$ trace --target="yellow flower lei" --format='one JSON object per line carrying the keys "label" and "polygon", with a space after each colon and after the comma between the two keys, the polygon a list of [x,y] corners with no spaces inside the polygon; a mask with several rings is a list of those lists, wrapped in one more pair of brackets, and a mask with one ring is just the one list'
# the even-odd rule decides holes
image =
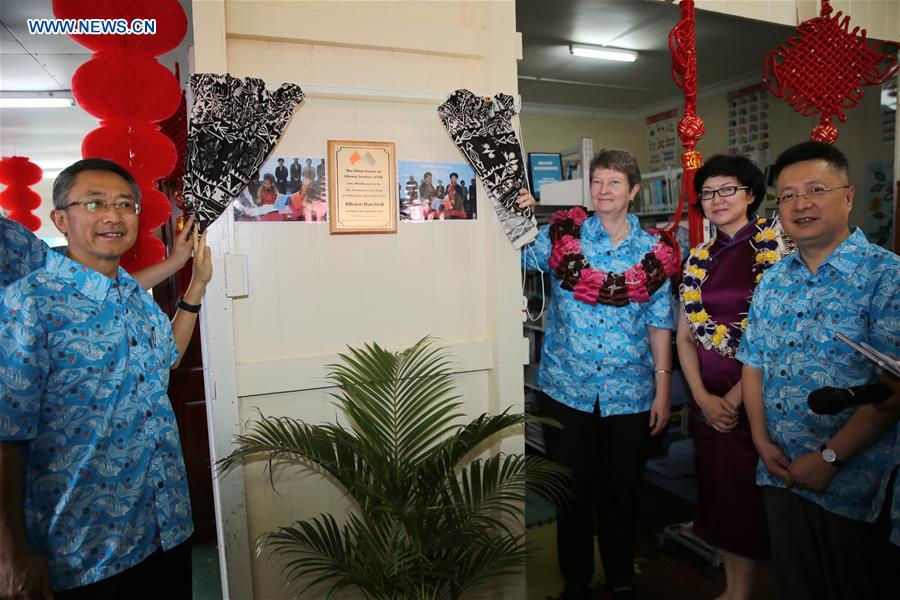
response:
{"label": "yellow flower lei", "polygon": [[[709,247],[714,243],[713,239],[702,243],[692,249],[686,262],[680,290],[681,300],[685,307],[687,320],[693,335],[698,342],[706,348],[729,358],[735,355],[738,343],[747,325],[747,319],[743,318],[740,322],[724,324],[714,322],[702,305],[702,286],[709,273],[705,263],[710,257]],[[757,233],[751,237],[755,250],[753,270],[757,273],[755,283],[759,282],[764,271],[776,263],[779,259],[793,250],[793,245],[785,235],[778,220],[761,217],[756,220]]]}

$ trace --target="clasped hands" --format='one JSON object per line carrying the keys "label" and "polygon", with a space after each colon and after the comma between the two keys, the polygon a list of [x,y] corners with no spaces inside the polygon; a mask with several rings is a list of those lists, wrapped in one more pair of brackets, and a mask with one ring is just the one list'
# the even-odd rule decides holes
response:
{"label": "clasped hands", "polygon": [[824,492],[827,488],[838,469],[824,460],[820,452],[812,451],[804,454],[790,461],[781,448],[769,440],[756,444],[757,451],[764,462],[769,472],[780,480],[789,488],[795,487],[818,493]]}

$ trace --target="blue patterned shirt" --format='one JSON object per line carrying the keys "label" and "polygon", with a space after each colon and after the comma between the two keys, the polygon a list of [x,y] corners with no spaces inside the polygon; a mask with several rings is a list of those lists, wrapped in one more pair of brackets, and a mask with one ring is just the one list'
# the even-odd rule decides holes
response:
{"label": "blue patterned shirt", "polygon": [[0,291],[13,282],[43,266],[48,247],[23,225],[0,215]]}
{"label": "blue patterned shirt", "polygon": [[[846,387],[875,382],[878,376],[874,364],[834,336],[839,330],[858,343],[862,341],[889,355],[900,355],[900,257],[868,242],[857,228],[812,275],[797,253],[785,257],[765,273],[751,303],[747,327],[736,358],[745,364],[762,370],[766,423],[773,442],[783,449],[790,460],[819,449],[844,426],[852,414],[851,409],[832,416],[814,414],[808,409],[807,398],[810,392],[823,386]],[[873,522],[880,510],[890,469],[895,465],[894,448],[896,433],[892,432],[852,459],[836,473],[828,488],[822,494],[796,489],[791,490],[834,513],[852,519]],[[771,475],[760,459],[757,472],[757,484],[785,487],[779,479]]]}
{"label": "blue patterned shirt", "polygon": [[29,546],[45,560],[53,589],[62,590],[103,580],[140,562],[160,546],[167,550],[184,541],[193,530],[186,476],[174,413],[166,394],[170,368],[178,355],[170,323],[152,299],[121,267],[114,281],[56,252],[48,252],[44,267],[7,286],[0,297],[0,441],[23,441],[24,487],[24,514]]}
{"label": "blue patterned shirt", "polygon": [[[669,280],[646,302],[617,307],[601,304],[594,306],[574,299],[574,292],[563,289],[548,262],[551,250],[548,226],[543,226],[534,242],[522,250],[525,267],[550,272],[553,287],[547,315],[545,336],[537,376],[537,385],[552,398],[577,410],[591,412],[598,401],[601,416],[631,414],[649,410],[654,396],[654,365],[649,342],[648,326],[673,330],[673,299]],[[632,232],[613,250],[610,237],[603,228],[597,215],[593,214],[582,225],[580,241],[583,253],[594,268],[606,271],[623,272],[637,263],[658,243],[658,238],[642,230],[636,216],[627,215]]]}

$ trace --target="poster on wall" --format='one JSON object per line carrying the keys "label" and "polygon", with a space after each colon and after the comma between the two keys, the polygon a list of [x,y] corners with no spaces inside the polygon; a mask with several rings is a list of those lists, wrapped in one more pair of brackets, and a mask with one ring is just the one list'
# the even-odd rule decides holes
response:
{"label": "poster on wall", "polygon": [[544,183],[551,183],[563,181],[563,171],[562,158],[560,153],[550,153],[528,152],[528,168],[531,191],[536,200],[540,201],[541,197],[541,188]]}
{"label": "poster on wall", "polygon": [[668,111],[647,117],[646,121],[648,140],[648,165],[651,172],[669,166],[677,166],[677,158],[678,138],[677,131],[678,113],[676,108]]}
{"label": "poster on wall", "polygon": [[275,222],[286,221],[312,223],[327,221],[327,181],[325,159],[321,157],[295,157],[273,156],[252,177],[248,185],[235,199],[233,206],[235,222]]}
{"label": "poster on wall", "polygon": [[418,160],[398,160],[397,180],[399,215],[400,221],[421,222],[447,220],[472,220],[477,218],[477,205],[475,175],[472,167],[465,163],[459,163]]}
{"label": "poster on wall", "polygon": [[353,234],[396,233],[398,213],[394,194],[397,178],[395,158],[395,144],[391,142],[328,140],[328,178],[329,234]]}
{"label": "poster on wall", "polygon": [[768,111],[768,93],[764,86],[760,84],[744,88],[728,93],[728,133],[727,142],[729,155],[744,155],[758,165],[761,169],[765,169],[768,163],[769,134]]}
{"label": "poster on wall", "polygon": [[891,230],[894,217],[894,191],[892,183],[893,173],[893,160],[883,160],[867,162],[865,188],[856,193],[862,192],[861,197],[865,203],[863,231],[871,242],[890,249],[891,243]]}

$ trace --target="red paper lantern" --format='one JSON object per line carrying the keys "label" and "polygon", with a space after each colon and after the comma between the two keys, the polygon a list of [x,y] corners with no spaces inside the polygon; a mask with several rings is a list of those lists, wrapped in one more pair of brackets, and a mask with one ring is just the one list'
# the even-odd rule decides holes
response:
{"label": "red paper lantern", "polygon": [[7,210],[13,210],[17,208],[27,211],[33,211],[40,207],[42,203],[42,198],[37,192],[26,187],[10,186],[0,194],[0,206]]}
{"label": "red paper lantern", "polygon": [[14,156],[3,158],[0,162],[0,183],[13,187],[22,186],[31,186],[41,181],[43,174],[42,169],[36,164],[32,162],[26,157]]}
{"label": "red paper lantern", "polygon": [[103,52],[82,65],[72,76],[72,94],[79,107],[98,119],[119,119],[137,121],[160,121],[172,115],[179,105],[181,97],[180,85],[169,70],[150,56],[133,53]]}
{"label": "red paper lantern", "polygon": [[9,211],[8,217],[22,224],[32,231],[36,231],[41,226],[41,220],[30,212],[40,206],[42,202],[41,196],[28,187],[42,180],[43,173],[42,169],[26,157],[8,157],[0,160],[0,182],[9,186],[0,195],[0,206]]}
{"label": "red paper lantern", "polygon": [[139,182],[155,181],[171,172],[177,162],[177,150],[173,142],[165,135],[158,130],[158,126],[148,123],[105,122],[102,126],[87,134],[82,143],[82,157],[87,158],[97,157],[109,159],[129,170]]}
{"label": "red paper lantern", "polygon": [[53,14],[57,18],[89,19],[93,18],[112,19],[126,19],[129,23],[134,19],[156,19],[156,34],[104,35],[71,35],[70,37],[88,49],[95,51],[114,49],[122,49],[137,50],[153,56],[159,56],[177,47],[186,33],[188,22],[184,11],[177,0],[53,0]]}
{"label": "red paper lantern", "polygon": [[120,259],[120,265],[130,274],[158,263],[165,259],[166,255],[166,248],[162,241],[146,232],[140,232],[134,244]]}
{"label": "red paper lantern", "polygon": [[27,210],[12,210],[7,215],[9,219],[16,221],[23,225],[31,231],[37,231],[41,225],[41,219],[29,211]]}
{"label": "red paper lantern", "polygon": [[148,186],[141,186],[142,199],[141,200],[141,212],[139,218],[139,226],[141,230],[151,230],[159,227],[165,223],[171,215],[172,211],[168,198],[163,193],[158,190]]}

